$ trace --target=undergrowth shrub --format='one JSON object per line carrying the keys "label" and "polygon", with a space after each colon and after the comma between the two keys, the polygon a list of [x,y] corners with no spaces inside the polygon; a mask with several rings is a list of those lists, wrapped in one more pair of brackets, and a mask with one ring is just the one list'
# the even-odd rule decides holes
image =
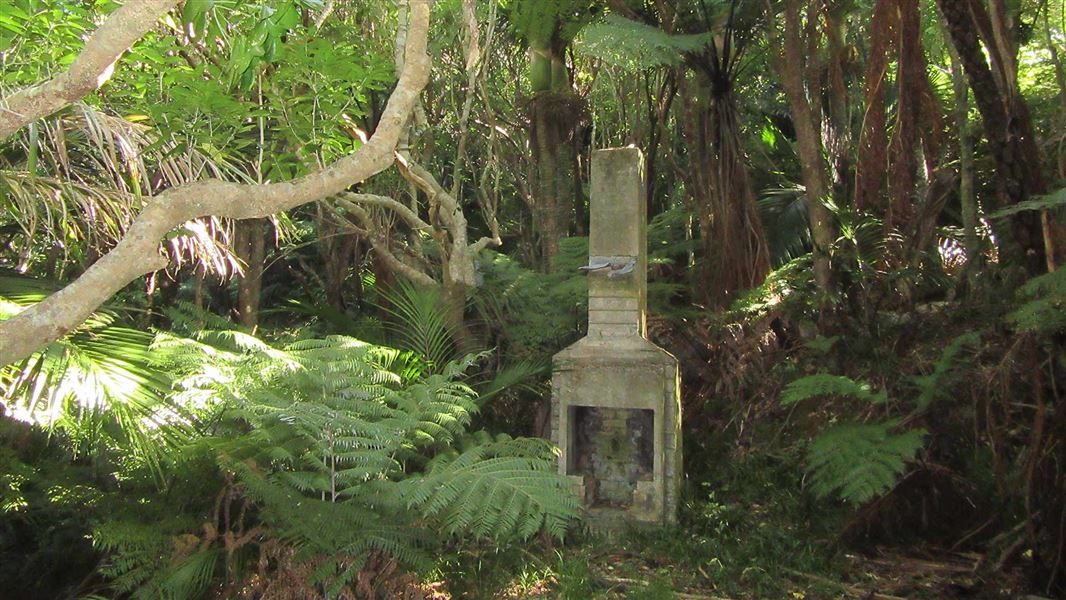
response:
{"label": "undergrowth shrub", "polygon": [[[806,462],[810,489],[819,497],[835,496],[855,506],[864,504],[890,490],[925,443],[927,431],[922,428],[904,425],[900,418],[872,417],[869,409],[876,406],[887,408],[889,397],[886,390],[873,391],[868,383],[860,382],[845,376],[816,373],[795,380],[786,386],[781,394],[780,401],[783,406],[790,406],[813,398],[844,399],[858,400],[861,404],[849,410],[856,416],[830,425],[817,434],[807,447]],[[947,381],[966,349],[980,343],[980,335],[972,332],[960,336],[947,345],[930,373],[908,378],[917,393],[908,406],[908,421],[912,421],[926,411],[934,401],[944,397]]]}
{"label": "undergrowth shrub", "polygon": [[166,497],[138,506],[134,503],[95,530],[95,543],[114,558],[108,572],[118,591],[142,598],[195,597],[210,590],[232,597],[275,596],[309,590],[329,597],[370,598],[415,592],[416,574],[430,570],[439,547],[464,537],[490,544],[528,538],[541,530],[560,538],[577,511],[566,480],[556,473],[554,451],[547,442],[468,431],[477,408],[475,393],[461,380],[477,356],[439,366],[431,374],[418,370],[409,354],[340,336],[296,342],[278,349],[246,334],[231,331],[206,333],[193,340],[161,336],[154,349],[170,368],[184,374],[176,398],[184,406],[199,406],[210,432],[175,458],[175,468],[205,468],[192,457],[208,457],[220,483],[212,505],[199,505],[188,515],[196,525],[153,521]]}

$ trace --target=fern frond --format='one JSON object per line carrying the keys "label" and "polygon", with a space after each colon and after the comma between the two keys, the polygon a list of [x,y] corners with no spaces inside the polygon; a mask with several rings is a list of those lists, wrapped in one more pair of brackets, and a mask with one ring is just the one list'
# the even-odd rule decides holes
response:
{"label": "fern frond", "polygon": [[924,430],[909,430],[897,436],[889,432],[897,422],[868,424],[856,423],[838,425],[824,432],[812,442],[808,450],[806,459],[811,489],[820,497],[836,495],[846,502],[857,505],[862,504],[888,491],[905,469],[906,465],[923,445]]}
{"label": "fern frond", "polygon": [[1034,333],[1055,333],[1066,331],[1066,269],[1059,269],[1053,272],[1033,278],[1024,284],[1019,290],[1018,294],[1023,303],[1007,316],[1007,321],[1020,331]]}
{"label": "fern frond", "polygon": [[602,21],[585,27],[578,44],[582,52],[616,65],[640,69],[681,64],[686,53],[697,53],[713,41],[710,33],[670,35],[661,29],[611,14]]}
{"label": "fern frond", "polygon": [[998,219],[1003,218],[1027,211],[1048,210],[1054,210],[1066,206],[1066,188],[1062,188],[1052,193],[1032,198],[1009,206],[996,211],[988,215],[988,219]]}
{"label": "fern frond", "polygon": [[782,405],[790,405],[814,397],[851,397],[868,401],[874,404],[883,404],[887,399],[887,394],[884,390],[877,392],[872,391],[869,384],[855,381],[849,377],[819,373],[798,379],[788,384],[782,392],[780,401]]}
{"label": "fern frond", "polygon": [[555,459],[548,446],[513,440],[505,440],[476,446],[449,460],[435,462],[432,471],[422,478],[406,484],[405,494],[409,507],[418,509],[424,517],[433,521],[450,534],[466,532],[499,540],[512,537],[525,538],[543,529],[553,536],[562,537],[569,523],[577,514],[577,500],[569,491],[570,481],[557,473]]}
{"label": "fern frond", "polygon": [[919,411],[924,411],[933,401],[944,396],[947,392],[946,385],[948,376],[956,368],[960,355],[968,348],[980,345],[981,337],[978,332],[969,332],[955,338],[944,350],[940,358],[934,366],[932,373],[912,378],[919,389],[919,394],[915,402]]}

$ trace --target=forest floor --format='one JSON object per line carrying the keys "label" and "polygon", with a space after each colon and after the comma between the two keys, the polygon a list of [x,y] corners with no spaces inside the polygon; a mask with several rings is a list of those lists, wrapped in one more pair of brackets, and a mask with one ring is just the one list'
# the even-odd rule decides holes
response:
{"label": "forest floor", "polygon": [[[431,600],[451,600],[460,598],[513,599],[536,598],[568,600],[615,599],[650,600],[754,600],[784,598],[797,600],[838,599],[875,600],[944,600],[978,598],[1020,598],[1010,590],[1024,587],[1020,572],[996,582],[981,581],[977,573],[981,555],[917,548],[879,548],[869,554],[843,553],[835,563],[832,573],[805,572],[786,568],[777,579],[770,580],[756,567],[748,567],[733,575],[735,579],[724,585],[712,570],[730,569],[725,565],[715,566],[713,560],[705,567],[676,564],[637,537],[623,540],[591,539],[580,545],[538,554],[526,553],[527,562],[508,583],[503,582],[497,573],[458,593],[452,595],[443,583],[433,584],[426,590]],[[757,591],[736,591],[749,585]]]}
{"label": "forest floor", "polygon": [[846,599],[877,600],[1014,600],[1027,597],[1022,565],[1000,569],[994,581],[982,576],[987,558],[966,550],[949,550],[915,537],[851,537],[842,533],[854,522],[847,506],[815,501],[800,491],[802,473],[796,457],[785,453],[733,455],[730,460],[708,460],[717,468],[686,489],[676,528],[638,529],[608,535],[575,531],[562,544],[550,540],[493,551],[474,545],[443,560],[439,576],[427,595],[431,600],[539,598],[565,600],[633,599],[638,600],[813,600]]}

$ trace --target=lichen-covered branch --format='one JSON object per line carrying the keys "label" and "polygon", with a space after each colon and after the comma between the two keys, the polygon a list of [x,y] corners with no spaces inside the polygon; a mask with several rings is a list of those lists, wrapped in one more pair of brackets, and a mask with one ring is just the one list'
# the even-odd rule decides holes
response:
{"label": "lichen-covered branch", "polygon": [[429,24],[430,0],[412,0],[406,42],[406,62],[374,134],[361,149],[326,168],[290,182],[255,185],[245,185],[212,180],[169,189],[158,196],[138,215],[119,244],[66,287],[8,320],[0,323],[0,365],[11,363],[24,358],[78,326],[107,299],[140,276],[165,267],[166,261],[158,252],[159,243],[169,231],[194,218],[210,215],[239,219],[265,217],[306,203],[342,193],[349,187],[383,170],[392,164],[395,147],[422,90],[428,81],[430,62],[426,47]]}
{"label": "lichen-covered branch", "polygon": [[45,82],[20,90],[0,99],[0,140],[4,140],[26,125],[61,109],[95,91],[111,77],[116,63],[123,53],[153,27],[164,14],[178,5],[180,0],[138,0],[127,2],[113,13],[90,37],[81,51],[66,71]]}
{"label": "lichen-covered branch", "polygon": [[424,221],[407,206],[391,197],[372,194],[348,192],[337,196],[337,203],[351,211],[358,205],[372,205],[384,207],[398,214],[412,229],[419,230],[431,229],[430,225]]}
{"label": "lichen-covered branch", "polygon": [[[374,220],[366,209],[356,203],[338,200],[338,204],[344,206],[348,211],[362,225],[359,226],[345,219],[343,215],[337,214],[342,225],[358,233],[366,239],[389,269],[420,286],[427,287],[433,287],[439,285],[434,279],[425,273],[401,260],[391,250],[385,237],[374,224]],[[336,213],[336,209],[328,207],[332,211]]]}

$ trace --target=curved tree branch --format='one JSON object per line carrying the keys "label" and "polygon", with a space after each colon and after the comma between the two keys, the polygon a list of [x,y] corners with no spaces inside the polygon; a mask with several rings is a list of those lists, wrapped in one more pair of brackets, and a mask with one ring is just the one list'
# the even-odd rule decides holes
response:
{"label": "curved tree branch", "polygon": [[316,200],[335,195],[385,169],[392,163],[394,150],[421,92],[429,79],[430,61],[426,48],[431,0],[411,0],[411,16],[406,42],[407,60],[374,134],[361,149],[326,168],[290,182],[255,185],[245,185],[212,180],[169,189],[150,202],[135,220],[117,246],[66,287],[8,320],[0,323],[0,366],[26,357],[47,344],[58,339],[79,325],[106,300],[136,278],[166,266],[166,259],[158,254],[159,242],[173,229],[194,218],[210,215],[239,219],[265,217]]}
{"label": "curved tree branch", "polygon": [[108,18],[91,36],[68,70],[45,82],[26,88],[0,99],[0,140],[4,140],[26,125],[40,118],[47,116],[96,90],[110,78],[120,56],[155,25],[160,17],[178,5],[180,0],[131,0],[113,12]]}
{"label": "curved tree branch", "polygon": [[364,204],[384,207],[398,214],[413,230],[427,230],[433,228],[416,215],[409,207],[390,197],[371,194],[346,192],[338,196],[336,200],[338,204],[350,210],[357,205]]}
{"label": "curved tree branch", "polygon": [[354,217],[360,222],[361,226],[352,223],[339,214],[333,206],[326,205],[329,210],[334,212],[340,219],[341,224],[364,237],[371,245],[389,269],[422,287],[435,287],[439,284],[430,276],[413,266],[402,260],[393,253],[385,237],[374,224],[374,220],[371,216],[363,207],[348,201],[346,207],[350,215]]}

